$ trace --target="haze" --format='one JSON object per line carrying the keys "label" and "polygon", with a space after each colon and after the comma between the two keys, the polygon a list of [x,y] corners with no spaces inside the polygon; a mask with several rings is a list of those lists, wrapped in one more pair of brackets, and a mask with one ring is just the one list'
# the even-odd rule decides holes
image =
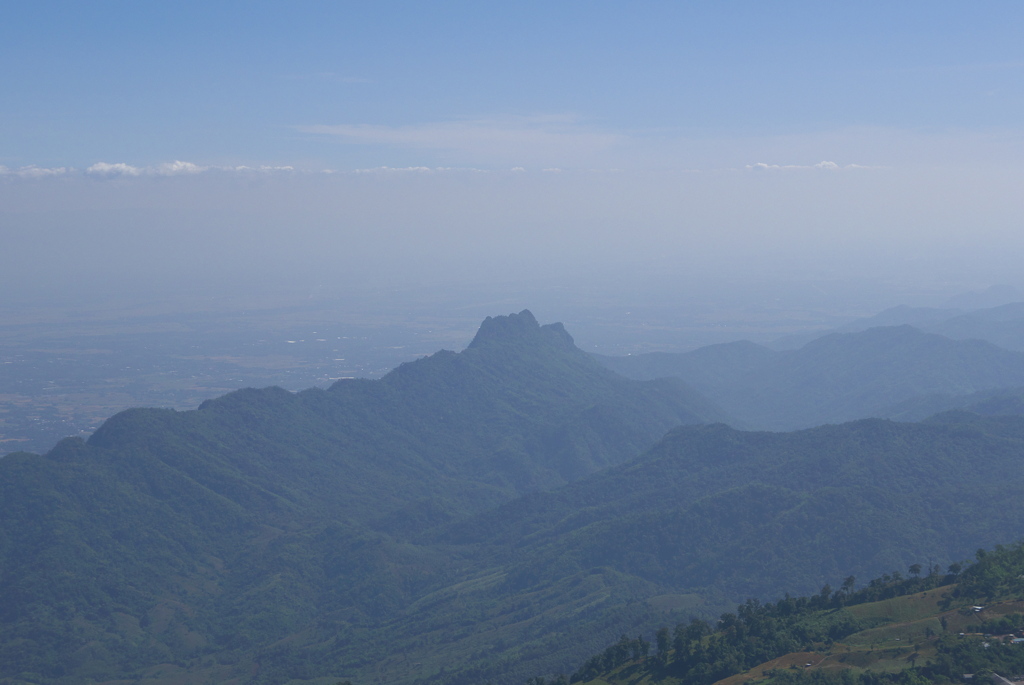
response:
{"label": "haze", "polygon": [[583,3],[529,3],[487,8],[471,3],[306,3],[287,7],[270,3],[88,4],[46,2],[10,6],[0,32],[0,118],[0,282],[10,304],[146,297],[449,283],[460,288],[475,284],[617,282],[625,291],[657,279],[667,289],[691,279],[855,279],[948,295],[1001,282],[1020,283],[1023,59],[1017,33],[1024,11],[1019,4],[871,3],[841,9],[806,3],[708,5]]}

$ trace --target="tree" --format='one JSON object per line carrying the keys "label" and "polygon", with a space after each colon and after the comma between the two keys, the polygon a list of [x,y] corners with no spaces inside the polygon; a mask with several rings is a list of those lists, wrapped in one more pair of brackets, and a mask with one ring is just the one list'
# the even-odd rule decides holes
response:
{"label": "tree", "polygon": [[670,632],[668,627],[664,627],[659,628],[656,634],[657,660],[663,665],[667,663],[668,659],[668,655],[671,643]]}
{"label": "tree", "polygon": [[641,658],[646,658],[649,652],[650,647],[650,643],[645,640],[641,634],[637,639],[639,645]]}
{"label": "tree", "polygon": [[916,563],[911,565],[908,570],[910,574],[916,577],[920,575],[922,568],[921,564]]}

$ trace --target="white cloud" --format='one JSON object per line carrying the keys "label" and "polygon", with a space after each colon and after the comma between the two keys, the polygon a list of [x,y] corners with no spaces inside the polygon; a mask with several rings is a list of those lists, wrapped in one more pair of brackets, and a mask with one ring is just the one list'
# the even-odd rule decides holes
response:
{"label": "white cloud", "polygon": [[435,169],[426,166],[396,167],[380,166],[382,167],[378,167],[363,169],[355,169],[353,173],[361,174],[370,173],[382,173],[405,172],[418,172],[423,173],[435,171]]}
{"label": "white cloud", "polygon": [[817,170],[836,171],[842,169],[860,169],[873,168],[865,166],[852,164],[842,166],[832,161],[822,161],[812,165],[788,165],[768,164],[760,162],[750,165],[746,165],[746,170],[759,171],[800,170]]}
{"label": "white cloud", "polygon": [[232,167],[224,166],[203,166],[180,160],[170,161],[151,166],[141,167],[130,165],[126,163],[116,163],[98,162],[87,168],[85,172],[91,175],[105,177],[113,177],[126,176],[134,177],[145,176],[164,176],[193,175],[208,172],[267,173],[280,172],[294,172],[294,166],[273,166],[269,165],[251,166],[241,165]]}
{"label": "white cloud", "polygon": [[193,174],[205,171],[210,167],[202,167],[190,162],[176,160],[148,167],[139,167],[123,163],[115,163],[99,162],[87,168],[86,173],[99,176],[134,176],[151,175],[168,176],[184,174]]}
{"label": "white cloud", "polygon": [[[294,167],[289,165],[285,166],[277,166],[263,165],[256,167],[242,165],[233,167],[205,167],[208,169],[213,169],[225,171],[247,172],[260,172],[264,173],[275,172],[290,172],[294,171]],[[333,170],[324,170],[324,173],[333,173]]]}
{"label": "white cloud", "polygon": [[138,176],[144,174],[144,169],[129,165],[125,163],[115,163],[97,162],[86,169],[86,173],[99,176]]}
{"label": "white cloud", "polygon": [[74,170],[72,168],[62,167],[47,168],[34,165],[30,165],[14,169],[10,169],[4,166],[0,166],[0,176],[14,176],[22,178],[41,178],[66,175]]}
{"label": "white cloud", "polygon": [[206,170],[208,167],[201,167],[192,163],[176,160],[173,162],[163,163],[154,168],[152,172],[159,175],[167,175],[190,174],[198,173]]}

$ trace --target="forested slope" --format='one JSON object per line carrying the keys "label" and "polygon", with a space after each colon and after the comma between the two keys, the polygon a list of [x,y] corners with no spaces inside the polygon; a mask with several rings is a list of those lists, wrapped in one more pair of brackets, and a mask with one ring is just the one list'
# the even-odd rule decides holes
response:
{"label": "forested slope", "polygon": [[245,390],[211,402],[192,412],[134,410],[114,417],[87,442],[66,440],[47,455],[13,454],[0,462],[0,676],[14,683],[76,683],[124,679],[159,685],[181,682],[278,682],[516,683],[535,673],[569,672],[622,633],[650,631],[662,623],[715,614],[751,595],[771,599],[853,574],[867,576],[925,561],[944,564],[966,557],[975,547],[1017,537],[1024,514],[1024,418],[951,413],[920,423],[867,420],[788,433],[743,432],[722,423],[698,424],[718,413],[678,381],[636,382],[618,377],[575,348],[561,326],[541,326],[525,313],[487,320],[467,351],[442,353],[401,367],[381,381],[345,381],[326,391]]}
{"label": "forested slope", "polygon": [[712,603],[791,591],[806,592],[843,573],[867,575],[929,559],[947,563],[968,554],[977,544],[992,544],[1019,534],[1024,508],[1017,495],[1024,486],[1024,418],[951,413],[917,424],[868,420],[789,433],[743,432],[721,425],[678,428],[641,458],[549,493],[536,493],[442,529],[440,540],[489,544],[497,550],[515,550],[508,556],[523,573],[537,579],[552,578],[570,571],[607,566],[679,593],[698,593]]}
{"label": "forested slope", "polygon": [[[426,592],[445,587],[459,574],[459,557],[439,548],[405,546],[380,531],[414,532],[416,528],[484,509],[528,491],[555,486],[639,454],[674,425],[722,417],[719,411],[677,381],[640,383],[616,376],[579,351],[561,325],[540,327],[529,312],[486,320],[471,346],[462,353],[445,352],[402,366],[380,381],[341,381],[325,391],[243,390],[203,404],[197,411],[134,409],[111,418],[87,441],[67,439],[46,455],[15,453],[0,460],[0,678],[23,673],[26,680],[115,678],[164,662],[187,669],[231,667],[242,661],[258,671],[258,652],[279,639],[314,629],[336,641],[348,631],[372,630]],[[328,672],[339,664],[324,656]]]}
{"label": "forested slope", "polygon": [[[971,679],[1000,682],[999,675],[1017,679],[1024,670],[1024,639],[1018,638],[1024,628],[1024,545],[998,546],[994,552],[976,551],[977,561],[962,571],[959,562],[946,570],[912,565],[906,578],[897,572],[876,578],[856,589],[857,579],[849,575],[838,589],[825,586],[816,595],[784,598],[776,602],[745,601],[735,612],[725,612],[715,624],[700,620],[660,628],[652,639],[625,636],[588,660],[570,678],[560,675],[550,680],[552,685],[574,682],[603,684],[698,685],[751,683],[841,685],[914,685],[928,683],[956,683]],[[529,685],[546,685],[545,677],[530,678]]]}

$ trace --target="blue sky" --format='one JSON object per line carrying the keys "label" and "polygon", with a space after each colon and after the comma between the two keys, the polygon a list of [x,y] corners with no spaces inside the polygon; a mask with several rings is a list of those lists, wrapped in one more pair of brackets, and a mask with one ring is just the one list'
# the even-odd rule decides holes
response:
{"label": "blue sky", "polygon": [[[644,144],[818,134],[860,127],[932,133],[1018,129],[1024,98],[1024,6],[1019,3],[669,3],[549,2],[501,3],[342,2],[60,3],[7,3],[0,31],[0,118],[0,162],[6,166],[85,167],[100,161],[145,166],[176,160],[205,164],[297,166],[310,169],[457,164],[492,169],[516,164],[514,147],[524,145],[522,164],[704,167],[739,163],[731,154],[667,160],[646,151]],[[822,161],[801,150],[786,159],[748,159],[746,163],[811,164]],[[889,154],[871,151],[868,158],[836,161],[865,164],[893,163]],[[530,145],[555,147],[549,155],[537,155]]]}
{"label": "blue sky", "polygon": [[[590,2],[455,3],[451,2],[44,2],[5,2],[0,43],[0,228],[12,246],[0,260],[5,279],[24,279],[28,263],[51,257],[80,279],[120,270],[142,281],[154,274],[244,274],[272,268],[306,278],[345,256],[356,280],[383,273],[433,279],[476,263],[468,278],[659,262],[717,271],[893,273],[974,282],[1014,276],[1021,248],[1024,85],[1024,3]],[[194,258],[200,244],[220,245],[207,260]]]}

